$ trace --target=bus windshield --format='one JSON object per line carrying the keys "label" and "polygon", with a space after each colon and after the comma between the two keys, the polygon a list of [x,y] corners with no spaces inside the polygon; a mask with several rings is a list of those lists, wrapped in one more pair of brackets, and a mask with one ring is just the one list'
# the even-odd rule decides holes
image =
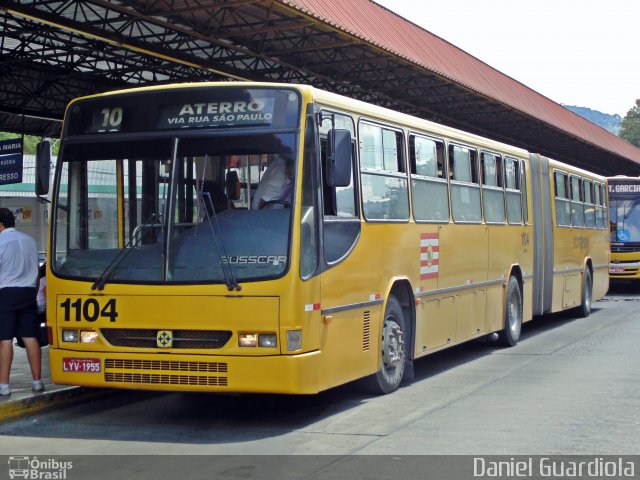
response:
{"label": "bus windshield", "polygon": [[[246,129],[229,129],[221,132],[198,132],[197,136],[156,136],[152,138],[106,139],[100,142],[80,140],[69,142],[65,145],[59,162],[54,204],[53,271],[61,277],[113,283],[230,283],[229,276],[239,281],[254,281],[282,276],[288,268],[295,164],[296,133],[251,132]],[[275,180],[279,187],[268,192],[260,183]]]}
{"label": "bus windshield", "polygon": [[640,197],[618,197],[610,194],[610,208],[611,240],[612,243],[629,243],[636,242],[640,243]]}

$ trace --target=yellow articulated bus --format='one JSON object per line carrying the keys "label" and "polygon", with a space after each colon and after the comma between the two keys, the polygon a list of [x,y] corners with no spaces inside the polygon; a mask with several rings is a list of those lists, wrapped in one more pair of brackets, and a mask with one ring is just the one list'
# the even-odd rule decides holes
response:
{"label": "yellow articulated bus", "polygon": [[640,280],[640,177],[617,176],[608,178],[610,217],[611,245],[611,262],[609,272],[611,280]]}
{"label": "yellow articulated bus", "polygon": [[315,393],[359,378],[372,392],[389,393],[411,376],[414,360],[445,348],[497,332],[504,346],[516,345],[523,323],[538,315],[572,308],[588,316],[592,301],[602,297],[608,289],[609,241],[605,178],[508,145],[306,86],[251,83],[205,83],[139,88],[73,100],[67,109],[52,195],[48,268],[48,324],[51,329],[50,368],[55,383],[102,387],[229,392]]}

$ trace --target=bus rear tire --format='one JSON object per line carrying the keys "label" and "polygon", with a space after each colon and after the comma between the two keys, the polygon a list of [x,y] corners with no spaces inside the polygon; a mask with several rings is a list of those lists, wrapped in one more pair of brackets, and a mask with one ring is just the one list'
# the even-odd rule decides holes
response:
{"label": "bus rear tire", "polygon": [[504,328],[498,334],[498,340],[500,344],[506,347],[511,347],[516,345],[520,337],[522,325],[523,310],[522,303],[522,295],[519,283],[515,276],[510,276],[507,286],[505,306],[505,311]]}
{"label": "bus rear tire", "polygon": [[581,305],[579,308],[579,312],[582,317],[587,317],[591,314],[592,306],[593,284],[591,270],[586,266],[583,280],[581,300]]}
{"label": "bus rear tire", "polygon": [[363,386],[366,391],[375,394],[386,394],[397,390],[402,381],[407,359],[407,348],[404,340],[407,330],[401,305],[395,296],[391,295],[388,299],[385,311],[383,328],[380,346],[381,356],[381,366],[377,373],[363,379]]}

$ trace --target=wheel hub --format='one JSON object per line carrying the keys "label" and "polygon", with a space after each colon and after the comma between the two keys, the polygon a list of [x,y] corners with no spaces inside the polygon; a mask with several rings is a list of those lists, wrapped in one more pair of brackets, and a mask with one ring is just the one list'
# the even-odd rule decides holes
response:
{"label": "wheel hub", "polygon": [[403,333],[398,324],[392,320],[387,320],[385,323],[383,332],[382,355],[382,360],[386,368],[391,369],[395,368],[398,365],[403,363],[405,359]]}

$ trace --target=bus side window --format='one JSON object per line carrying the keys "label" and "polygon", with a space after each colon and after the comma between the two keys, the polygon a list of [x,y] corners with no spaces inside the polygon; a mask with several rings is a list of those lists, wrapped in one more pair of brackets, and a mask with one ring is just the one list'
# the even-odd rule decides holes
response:
{"label": "bus side window", "polygon": [[522,206],[521,183],[521,171],[518,160],[511,158],[505,158],[506,197],[508,222],[511,224],[522,224]]}
{"label": "bus side window", "polygon": [[401,131],[367,123],[361,122],[359,127],[362,197],[364,217],[368,220],[409,220],[408,184],[404,159],[403,135]]}
{"label": "bus side window", "polygon": [[412,187],[412,197],[414,217],[417,221],[431,221],[447,223],[450,217],[449,210],[448,184],[446,178],[446,167],[444,142],[415,135],[410,135],[409,142],[410,167]]}
{"label": "bus side window", "polygon": [[482,216],[480,198],[480,188],[478,176],[477,159],[477,154],[476,150],[456,145],[449,145],[449,162],[451,181],[451,203],[453,218],[454,222],[481,222]]}
{"label": "bus side window", "polygon": [[498,155],[486,152],[481,152],[481,165],[483,198],[483,206],[485,222],[490,223],[505,223],[505,202],[502,163],[502,157]]}
{"label": "bus side window", "polygon": [[[351,157],[352,167],[352,173],[350,185],[346,187],[330,187],[327,183],[327,157],[328,147],[326,135],[320,139],[322,172],[323,212],[323,244],[325,261],[330,264],[336,262],[345,256],[356,242],[360,232],[360,221],[357,200],[357,192],[355,178],[356,171],[355,164],[356,153],[355,148],[354,123],[350,116],[337,113],[332,113],[335,125],[350,130],[352,134],[352,153]],[[322,132],[328,130],[330,121],[325,119]]]}
{"label": "bus side window", "polygon": [[583,180],[584,196],[584,206],[585,226],[592,229],[596,227],[596,215],[594,201],[594,188],[593,182],[588,180]]}
{"label": "bus side window", "polygon": [[585,223],[583,197],[582,179],[578,177],[572,176],[570,178],[571,209],[571,223],[573,226],[584,227]]}
{"label": "bus side window", "polygon": [[594,184],[595,196],[596,222],[596,229],[605,229],[609,227],[606,225],[605,202],[605,198],[604,194],[605,190],[605,185],[598,183]]}
{"label": "bus side window", "polygon": [[526,165],[524,161],[521,161],[521,172],[520,176],[521,180],[520,184],[521,186],[522,210],[523,216],[523,223],[527,225],[529,221],[528,212],[527,188],[526,175]]}
{"label": "bus side window", "polygon": [[555,196],[556,218],[556,224],[559,226],[571,226],[571,208],[569,201],[567,178],[567,174],[556,171],[554,174],[554,188]]}

